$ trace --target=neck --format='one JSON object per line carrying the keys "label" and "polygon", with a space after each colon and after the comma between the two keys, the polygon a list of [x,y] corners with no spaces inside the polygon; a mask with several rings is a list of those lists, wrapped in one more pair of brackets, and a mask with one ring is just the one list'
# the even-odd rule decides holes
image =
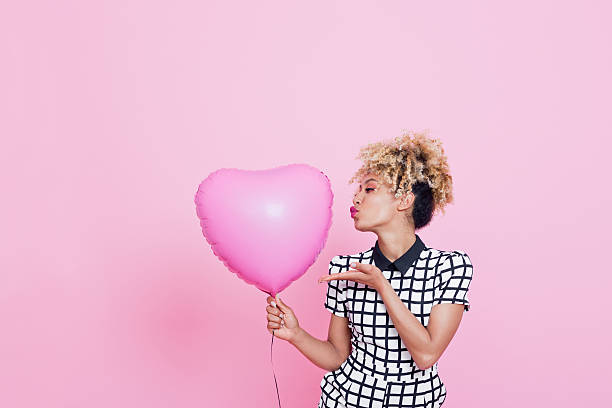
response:
{"label": "neck", "polygon": [[408,234],[378,234],[378,244],[380,249],[384,256],[392,262],[396,260],[412,247],[412,246],[416,241],[416,235],[413,230]]}

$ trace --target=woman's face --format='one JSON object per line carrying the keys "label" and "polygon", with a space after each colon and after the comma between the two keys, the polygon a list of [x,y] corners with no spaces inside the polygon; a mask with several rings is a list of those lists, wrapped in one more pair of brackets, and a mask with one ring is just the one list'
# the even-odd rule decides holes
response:
{"label": "woman's face", "polygon": [[358,210],[353,217],[355,228],[360,231],[370,231],[375,232],[390,226],[396,217],[401,214],[397,211],[400,198],[395,198],[393,194],[389,190],[391,187],[383,182],[375,173],[369,173],[362,177],[360,184],[357,188],[353,200],[354,207]]}

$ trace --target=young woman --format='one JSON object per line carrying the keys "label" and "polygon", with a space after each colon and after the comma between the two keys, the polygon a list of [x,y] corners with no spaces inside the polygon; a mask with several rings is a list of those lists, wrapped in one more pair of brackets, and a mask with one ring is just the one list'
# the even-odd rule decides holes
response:
{"label": "young woman", "polygon": [[334,256],[329,264],[329,273],[319,280],[329,283],[324,306],[332,313],[326,342],[315,338],[301,328],[293,310],[279,298],[267,297],[268,332],[288,341],[316,365],[328,371],[322,378],[319,407],[441,407],[446,397],[446,389],[438,374],[438,360],[457,331],[464,311],[469,311],[468,289],[474,272],[467,252],[440,250],[427,246],[414,231],[428,225],[437,209],[444,213],[444,206],[452,201],[452,180],[443,148],[438,140],[429,138],[423,133],[407,132],[390,142],[373,143],[361,149],[360,156],[364,164],[348,182],[360,182],[353,199],[352,215],[356,230],[374,232],[378,238],[371,248],[355,254]]}

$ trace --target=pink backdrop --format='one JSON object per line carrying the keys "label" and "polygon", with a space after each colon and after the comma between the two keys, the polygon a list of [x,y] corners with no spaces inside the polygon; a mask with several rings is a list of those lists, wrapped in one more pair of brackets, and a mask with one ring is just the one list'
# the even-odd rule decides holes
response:
{"label": "pink backdrop", "polygon": [[[359,252],[374,244],[375,235],[355,231],[348,210],[353,190],[346,182],[359,165],[355,157],[364,144],[399,135],[401,129],[428,129],[443,141],[455,181],[455,204],[420,233],[427,246],[466,250],[474,264],[474,280],[470,290],[471,309],[440,362],[440,374],[448,389],[446,407],[603,406],[610,397],[610,269],[608,258],[611,195],[608,188],[612,59],[610,9],[606,1],[583,1],[445,2],[444,6],[408,1],[242,1],[24,1],[0,5],[0,113],[2,196],[0,278],[0,407],[277,407],[265,313],[266,295],[229,273],[215,257],[201,234],[192,198],[200,181],[217,168],[263,169],[296,162],[314,165],[329,175],[335,195],[333,224],[326,247],[306,274],[280,294],[309,333],[325,340],[330,314],[323,306],[326,285],[316,283],[333,255]],[[273,361],[283,407],[316,407],[322,371],[289,344],[275,338]]]}

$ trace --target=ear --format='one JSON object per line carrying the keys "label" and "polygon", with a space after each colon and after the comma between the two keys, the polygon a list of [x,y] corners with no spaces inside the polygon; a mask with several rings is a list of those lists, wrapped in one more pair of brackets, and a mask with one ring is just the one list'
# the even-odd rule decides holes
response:
{"label": "ear", "polygon": [[398,206],[398,210],[406,210],[412,207],[413,204],[415,200],[415,194],[411,192],[407,192],[401,197],[400,198],[400,203]]}

